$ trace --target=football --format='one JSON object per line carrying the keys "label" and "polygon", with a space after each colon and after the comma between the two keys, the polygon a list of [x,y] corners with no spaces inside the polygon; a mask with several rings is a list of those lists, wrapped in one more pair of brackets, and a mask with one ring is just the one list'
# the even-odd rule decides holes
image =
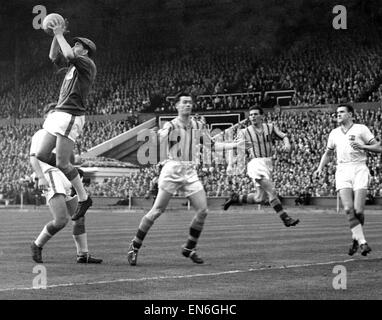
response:
{"label": "football", "polygon": [[51,13],[45,17],[42,23],[42,27],[44,31],[48,34],[52,36],[54,36],[53,30],[50,28],[51,24],[54,20],[58,21],[61,25],[65,25],[65,21],[63,17],[59,14],[55,13]]}

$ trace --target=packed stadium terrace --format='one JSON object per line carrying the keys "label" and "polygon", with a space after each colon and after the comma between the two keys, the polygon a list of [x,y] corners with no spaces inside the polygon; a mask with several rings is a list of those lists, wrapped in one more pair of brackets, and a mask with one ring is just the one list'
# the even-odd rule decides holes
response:
{"label": "packed stadium terrace", "polygon": [[[269,113],[268,120],[275,122],[281,130],[288,133],[292,146],[291,156],[280,152],[281,142],[276,142],[276,152],[273,157],[274,169],[273,177],[278,191],[281,196],[298,196],[305,191],[313,196],[335,196],[335,159],[324,169],[325,174],[318,180],[312,179],[312,173],[317,167],[325,149],[329,132],[337,126],[331,114],[311,111],[293,114],[289,113]],[[253,191],[255,187],[252,181],[245,173],[243,166],[234,169],[235,175],[228,174],[226,165],[220,164],[214,164],[210,167],[200,166],[199,175],[209,197],[229,196],[233,191],[247,193]],[[102,183],[94,183],[88,188],[94,196],[111,196],[124,197],[128,196],[130,188],[132,196],[149,197],[153,179],[157,174],[157,168],[143,168],[140,173],[123,178],[113,178],[107,179]],[[382,116],[382,109],[375,111],[359,111],[356,116],[357,122],[366,124],[377,137],[381,137],[382,130],[381,126]],[[380,177],[381,170],[381,155],[369,155],[368,165],[373,174],[370,185],[370,191],[373,196],[382,195],[382,181]]]}
{"label": "packed stadium terrace", "polygon": [[[134,115],[144,111],[173,112],[175,108],[171,100],[164,103],[164,98],[186,88],[198,96],[195,111],[246,109],[256,103],[263,104],[264,91],[292,89],[296,91],[289,104],[303,107],[342,102],[369,101],[382,101],[382,48],[381,41],[365,44],[358,39],[346,37],[342,33],[341,37],[318,35],[312,43],[312,37],[301,38],[279,54],[267,55],[252,47],[194,47],[186,49],[136,50],[118,52],[117,48],[111,57],[100,54],[96,57],[98,77],[88,100],[89,114],[105,115],[119,113]],[[328,167],[324,178],[313,182],[309,176],[324,150],[328,133],[334,125],[329,114],[302,113],[297,115],[284,114],[271,116],[291,137],[293,146],[292,157],[278,153],[275,157],[274,177],[280,196],[295,195],[307,190],[313,195],[334,195],[334,164]],[[64,70],[57,70],[48,63],[40,65],[38,72],[25,71],[30,64],[24,61],[22,70],[26,72],[20,80],[19,108],[14,108],[16,93],[8,76],[14,70],[8,65],[1,66],[4,72],[0,75],[0,118],[16,118],[41,117],[44,104],[57,100]],[[37,126],[25,125],[21,126],[5,126],[0,129],[3,138],[0,142],[0,174],[1,186],[0,193],[9,198],[14,198],[25,185],[20,180],[30,176],[31,171],[28,161],[28,150],[31,135],[37,130]],[[147,196],[155,169],[145,168],[138,176],[110,179],[101,184],[92,184],[89,188],[93,195],[126,196],[126,189],[131,189],[134,196]],[[199,169],[209,196],[226,196],[232,189],[246,191],[254,188],[247,176],[227,176],[225,167],[216,165],[212,168]],[[84,133],[77,144],[82,152],[136,125],[136,120],[132,122],[116,123],[87,123]],[[380,138],[380,111],[359,113],[359,122],[369,125],[376,136]],[[377,195],[382,195],[380,178],[380,156],[372,156],[369,161],[374,174],[370,188]],[[131,180],[139,182],[139,188],[132,185]],[[158,97],[162,98],[159,103],[153,104]]]}
{"label": "packed stadium terrace", "polygon": [[[27,125],[8,125],[0,128],[0,135],[2,138],[0,142],[0,186],[0,193],[5,198],[13,199],[20,194],[20,191],[28,185],[24,181],[30,181],[32,172],[29,162],[29,151],[31,138],[36,131],[41,128],[41,124],[31,124]],[[136,118],[132,117],[124,121],[99,121],[89,122],[85,124],[83,135],[80,137],[76,146],[76,153],[84,152],[97,145],[134,127],[137,123]]]}
{"label": "packed stadium terrace", "polygon": [[[280,152],[281,141],[276,142],[276,153],[273,158],[274,166],[274,178],[278,192],[282,196],[297,196],[303,192],[308,192],[314,196],[335,196],[334,181],[335,161],[331,162],[325,169],[325,174],[318,180],[312,179],[312,173],[318,165],[321,156],[324,151],[329,133],[336,125],[331,114],[323,112],[311,111],[296,113],[268,113],[268,120],[276,123],[281,130],[288,133],[292,146],[291,156]],[[38,129],[40,125],[25,125],[23,126],[7,126],[0,129],[0,133],[5,138],[0,141],[1,185],[0,193],[5,198],[15,199],[26,186],[22,179],[29,180],[31,173],[28,157],[28,152],[31,135]],[[153,186],[153,178],[158,175],[158,169],[154,166],[143,168],[138,172],[125,177],[110,178],[101,183],[91,183],[87,190],[94,196],[105,196],[127,198],[130,191],[132,196],[149,197]],[[245,173],[243,166],[234,168],[235,175],[228,174],[226,164],[214,163],[210,166],[200,166],[199,174],[209,197],[220,196],[228,196],[232,191],[241,192],[249,192],[254,190],[254,186],[251,180]],[[121,133],[135,125],[133,121],[115,122],[89,122],[85,128],[84,136],[79,141],[79,147],[82,152],[97,144]],[[360,110],[356,115],[356,122],[366,124],[378,138],[382,135],[382,108],[374,111],[366,111]],[[370,192],[375,196],[382,195],[381,164],[381,155],[370,155],[368,165],[373,173],[370,186]]]}
{"label": "packed stadium terrace", "polygon": [[[290,105],[308,106],[341,102],[370,101],[380,101],[382,88],[378,87],[382,80],[382,46],[379,40],[370,45],[360,44],[360,40],[342,36],[337,38],[333,36],[326,38],[320,34],[313,43],[310,37],[300,39],[280,54],[269,56],[252,47],[221,47],[217,48],[195,47],[184,49],[170,49],[133,51],[115,52],[113,58],[101,54],[95,59],[98,69],[98,76],[88,102],[89,114],[104,114],[141,112],[146,110],[157,111],[174,111],[174,106],[169,102],[165,102],[164,98],[172,95],[182,89],[186,88],[197,96],[236,93],[260,92],[263,99],[265,91],[291,89],[297,91],[290,101]],[[48,63],[25,81],[21,81],[19,109],[14,111],[16,91],[7,85],[8,77],[0,77],[0,103],[1,107],[0,116],[4,119],[16,113],[18,118],[31,117],[41,117],[41,110],[45,104],[57,100],[58,94],[64,71],[55,69]],[[245,108],[249,105],[261,101],[253,96],[233,96],[223,100],[209,97],[200,97],[197,101],[196,111],[229,108]],[[154,102],[159,97],[160,102]]]}

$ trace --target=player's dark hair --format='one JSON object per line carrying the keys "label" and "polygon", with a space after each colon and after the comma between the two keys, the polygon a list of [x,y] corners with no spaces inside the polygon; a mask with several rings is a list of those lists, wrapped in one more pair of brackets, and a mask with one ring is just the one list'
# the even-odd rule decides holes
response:
{"label": "player's dark hair", "polygon": [[191,97],[193,103],[194,101],[195,103],[195,95],[192,93],[185,91],[181,91],[177,93],[174,97],[174,104],[178,103],[180,101],[180,97],[184,96]]}
{"label": "player's dark hair", "polygon": [[352,106],[348,104],[341,104],[337,106],[336,110],[338,110],[339,107],[346,107],[347,111],[347,112],[351,112],[353,115],[353,116],[355,115],[353,106]]}
{"label": "player's dark hair", "polygon": [[82,44],[85,50],[86,48],[87,52],[87,56],[92,59],[94,58],[94,54],[89,46],[83,43]]}
{"label": "player's dark hair", "polygon": [[259,106],[254,105],[256,106],[252,106],[249,108],[249,112],[253,110],[259,110],[261,116],[262,115],[264,114],[264,110]]}

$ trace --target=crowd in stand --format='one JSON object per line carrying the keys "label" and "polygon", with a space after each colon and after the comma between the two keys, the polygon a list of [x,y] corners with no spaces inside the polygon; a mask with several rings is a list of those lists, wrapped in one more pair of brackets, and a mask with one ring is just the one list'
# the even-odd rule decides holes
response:
{"label": "crowd in stand", "polygon": [[[280,54],[268,57],[261,54],[254,47],[222,47],[218,48],[196,47],[184,49],[170,49],[115,52],[112,59],[96,55],[98,75],[88,100],[88,114],[104,114],[126,113],[127,119],[122,121],[99,121],[87,122],[83,134],[77,141],[77,152],[84,152],[94,146],[130,129],[138,124],[137,114],[148,110],[159,112],[176,111],[170,96],[185,88],[197,96],[195,111],[247,109],[252,105],[266,102],[265,91],[293,90],[290,105],[307,106],[343,102],[382,101],[382,47],[380,41],[375,41],[373,45],[359,45],[358,41],[343,36],[336,38],[300,39]],[[303,191],[316,196],[335,195],[334,183],[335,161],[326,167],[324,176],[316,181],[311,178],[311,174],[317,166],[326,145],[326,140],[331,129],[336,125],[330,114],[317,112],[303,112],[295,114],[271,113],[268,120],[276,122],[282,131],[287,132],[293,145],[291,155],[282,154],[279,150],[280,142],[275,143],[277,151],[274,157],[274,179],[280,196],[297,196]],[[17,96],[11,80],[5,75],[12,72],[12,68],[4,64],[0,78],[0,118],[9,118],[13,115],[19,118],[42,117],[42,109],[45,104],[57,100],[64,71],[43,65],[39,71],[20,83],[20,95]],[[31,170],[28,157],[30,138],[41,125],[8,125],[0,128],[0,193],[5,197],[13,198],[27,187]],[[153,179],[158,173],[155,166],[129,176],[108,179],[103,183],[92,183],[88,190],[94,195],[125,197],[129,194],[148,197],[153,186]],[[198,170],[208,196],[228,196],[232,191],[249,192],[254,190],[253,183],[240,168],[235,175],[228,174],[225,164],[215,164],[210,167],[203,166]],[[358,111],[356,117],[358,122],[366,124],[377,137],[381,137],[381,109],[374,111]],[[368,164],[373,174],[370,187],[374,195],[382,195],[381,155],[371,155]]]}
{"label": "crowd in stand", "polygon": [[377,89],[373,92],[372,93],[370,96],[369,100],[373,102],[377,102],[382,101],[382,84],[380,85],[379,85]]}
{"label": "crowd in stand", "polygon": [[[292,148],[291,154],[280,153],[281,142],[277,140],[275,146],[276,152],[273,157],[274,169],[274,180],[278,191],[281,196],[297,196],[303,192],[308,192],[313,196],[332,196],[336,194],[334,185],[335,159],[325,168],[324,175],[318,180],[312,179],[312,173],[316,168],[325,149],[329,132],[337,125],[332,115],[326,112],[314,111],[295,113],[267,113],[268,120],[273,122],[290,137]],[[1,186],[0,193],[7,197],[15,197],[22,189],[32,173],[29,163],[29,150],[30,138],[41,125],[24,125],[22,126],[7,126],[0,129],[0,134],[5,138],[0,141],[0,180]],[[255,190],[252,180],[245,174],[245,167],[242,163],[236,168],[227,173],[227,167],[224,159],[220,161],[216,160],[208,166],[202,164],[199,169],[199,174],[208,196],[228,196],[232,191],[248,193]],[[123,177],[109,178],[102,183],[93,183],[88,187],[91,194],[98,196],[111,196],[124,198],[128,197],[129,193],[133,196],[149,197],[153,186],[153,180],[158,174],[157,166],[142,168],[140,172]],[[126,121],[90,122],[86,125],[83,137],[78,141],[82,152],[95,145],[121,133],[135,125],[133,120]],[[356,112],[356,122],[363,123],[368,126],[378,139],[382,134],[382,108],[376,110],[361,110]],[[374,196],[382,196],[381,161],[381,155],[369,155],[368,165],[372,173],[370,189]]]}
{"label": "crowd in stand", "polygon": [[86,122],[82,135],[78,138],[76,143],[79,148],[78,153],[86,152],[91,148],[97,145],[121,134],[122,133],[127,131],[138,125],[138,118],[135,116],[130,116],[125,119],[127,120],[114,121],[110,120],[106,121],[98,121]]}
{"label": "crowd in stand", "polygon": [[[274,169],[273,177],[280,196],[293,196],[298,197],[301,193],[305,192],[317,197],[326,196],[335,196],[335,159],[325,168],[323,176],[317,180],[312,178],[312,173],[317,167],[325,149],[329,132],[336,127],[336,122],[332,115],[326,112],[315,112],[311,111],[293,114],[283,113],[269,113],[268,121],[273,122],[290,137],[292,148],[291,154],[285,154],[280,151],[282,143],[277,140],[275,147],[276,151],[273,157]],[[230,195],[232,191],[246,193],[252,192],[256,189],[252,181],[245,173],[245,166],[241,164],[232,170],[234,174],[228,172],[224,161],[220,163],[215,163],[207,167],[202,165],[199,169],[199,175],[209,197],[221,196],[225,197]],[[93,183],[89,189],[94,195],[124,197],[128,196],[130,190],[132,196],[150,197],[150,191],[153,187],[153,180],[158,174],[156,167],[142,169],[140,173],[135,173],[130,176],[106,179],[103,183]],[[361,110],[356,113],[356,122],[366,124],[378,139],[382,135],[382,109],[374,111],[367,111]],[[372,174],[369,190],[373,196],[382,196],[381,161],[381,155],[369,154],[368,165]]]}
{"label": "crowd in stand", "polygon": [[[20,193],[23,188],[27,187],[31,179],[32,170],[29,161],[29,151],[31,138],[35,132],[41,128],[41,124],[27,124],[23,125],[8,125],[0,128],[0,135],[2,138],[0,141],[0,193],[5,198],[14,198]],[[137,117],[129,117],[125,120],[119,121],[102,121],[86,122],[83,133],[78,140],[76,151],[79,153],[85,152],[91,148],[134,127],[137,123]]]}
{"label": "crowd in stand", "polygon": [[3,198],[15,198],[21,191],[25,185],[24,181],[30,180],[31,168],[29,162],[29,146],[31,137],[38,128],[34,125],[25,125],[23,126],[10,126],[0,127],[0,135],[2,138],[0,141],[0,194],[3,194]]}
{"label": "crowd in stand", "polygon": [[[382,88],[378,86],[382,80],[382,47],[379,40],[372,45],[361,45],[353,38],[343,36],[326,39],[321,36],[312,41],[312,37],[302,38],[280,54],[269,57],[259,53],[254,47],[223,47],[215,48],[197,47],[182,49],[143,50],[139,52],[129,49],[120,54],[116,53],[114,59],[107,59],[101,54],[95,59],[98,69],[97,78],[88,100],[88,114],[138,113],[146,110],[157,111],[175,111],[173,104],[169,98],[181,89],[187,89],[198,97],[196,110],[215,110],[245,108],[250,105],[267,101],[266,91],[275,90],[295,90],[288,102],[292,105],[307,106],[342,102],[371,101],[380,101]],[[20,84],[20,99],[16,112],[15,90],[0,90],[0,116],[5,119],[13,112],[19,117],[40,117],[42,108],[47,103],[57,100],[64,69],[59,72],[52,67],[44,67],[28,79]],[[247,93],[241,96],[233,93]],[[216,96],[230,93],[230,96]]]}

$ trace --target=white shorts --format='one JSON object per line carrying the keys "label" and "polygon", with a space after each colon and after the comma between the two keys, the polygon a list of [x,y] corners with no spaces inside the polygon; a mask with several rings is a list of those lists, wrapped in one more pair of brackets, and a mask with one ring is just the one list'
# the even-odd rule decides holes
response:
{"label": "white shorts", "polygon": [[85,121],[85,116],[75,116],[65,112],[59,111],[54,111],[48,115],[42,127],[51,134],[56,136],[58,134],[70,138],[74,143],[77,138],[82,132]]}
{"label": "white shorts", "polygon": [[363,162],[358,164],[342,164],[338,165],[335,176],[336,182],[336,189],[337,191],[342,189],[349,188],[353,190],[368,189],[369,182],[370,178],[370,173],[368,167]]}
{"label": "white shorts", "polygon": [[272,172],[273,168],[272,159],[270,158],[254,158],[248,163],[247,168],[247,173],[249,177],[251,177],[256,187],[260,186],[256,181],[256,179],[265,179],[263,178],[270,180],[272,179]]}
{"label": "white shorts", "polygon": [[196,169],[194,165],[177,161],[169,160],[163,167],[160,174],[158,182],[158,187],[167,192],[173,194],[177,191],[183,192],[185,197],[188,197],[204,189],[198,177]]}
{"label": "white shorts", "polygon": [[49,189],[46,195],[46,199],[47,203],[49,202],[52,197],[56,194],[62,194],[65,196],[70,193],[71,185],[70,181],[66,178],[66,176],[58,169],[56,168],[48,170],[45,174],[44,172],[45,177],[49,184]]}

